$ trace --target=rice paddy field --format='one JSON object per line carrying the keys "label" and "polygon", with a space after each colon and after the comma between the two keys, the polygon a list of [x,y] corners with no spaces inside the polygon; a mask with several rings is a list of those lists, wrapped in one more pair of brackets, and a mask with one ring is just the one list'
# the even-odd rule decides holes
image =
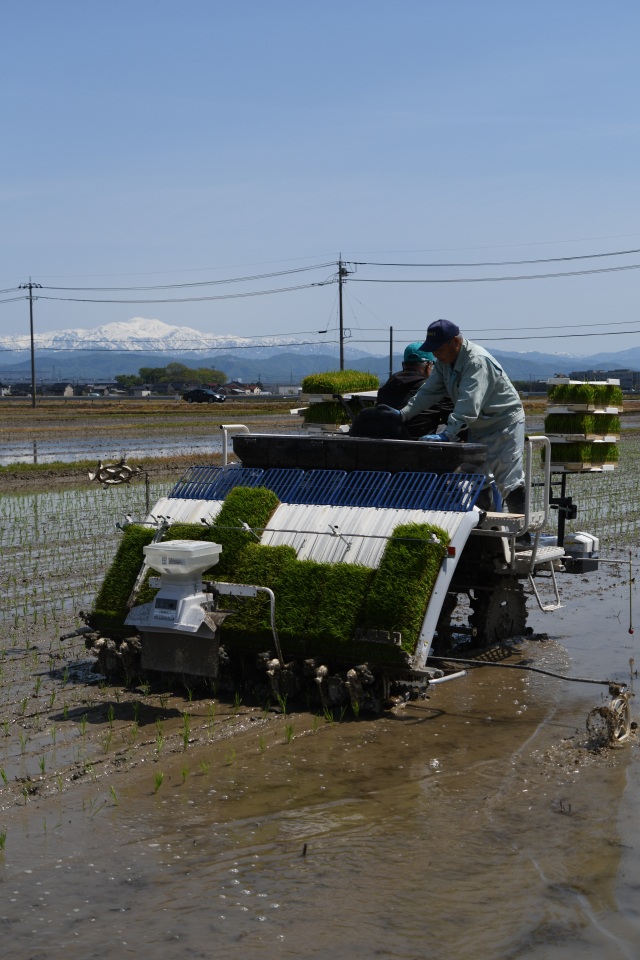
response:
{"label": "rice paddy field", "polygon": [[[432,698],[375,719],[318,716],[177,685],[113,686],[94,670],[81,638],[60,639],[80,625],[79,610],[89,608],[118,543],[120,520],[145,513],[145,485],[141,480],[105,490],[85,481],[62,486],[44,476],[36,489],[5,485],[0,501],[0,915],[7,957],[120,959],[150,949],[163,958],[204,957],[223,951],[227,957],[330,958],[340,951],[351,957],[562,960],[637,957],[640,940],[640,780],[636,739],[617,750],[594,748],[586,734],[585,717],[606,697],[606,688],[564,683],[540,675],[486,669],[439,688]],[[522,644],[520,660],[562,675],[628,681],[638,659],[630,626],[637,586],[628,581],[638,562],[640,435],[623,422],[619,466],[612,472],[568,476],[566,489],[578,506],[578,518],[567,526],[599,535],[601,556],[614,561],[590,577],[561,577],[562,611],[547,615],[530,606],[531,637]],[[151,502],[168,492],[177,474],[150,482]],[[175,433],[184,431],[183,415],[203,419],[210,410],[176,414]]]}

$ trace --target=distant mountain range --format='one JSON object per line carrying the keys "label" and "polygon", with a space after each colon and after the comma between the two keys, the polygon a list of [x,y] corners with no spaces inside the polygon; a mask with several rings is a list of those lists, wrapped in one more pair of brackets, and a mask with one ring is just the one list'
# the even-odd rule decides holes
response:
{"label": "distant mountain range", "polygon": [[[135,318],[126,322],[108,324],[98,328],[64,330],[34,335],[37,380],[92,380],[111,379],[117,374],[136,373],[142,366],[163,366],[174,360],[193,367],[211,367],[222,371],[231,379],[245,382],[296,383],[308,374],[335,368],[338,361],[338,347],[319,341],[301,342],[300,337],[241,338],[230,335],[212,336],[191,328],[172,326],[157,320]],[[523,353],[492,351],[513,380],[542,380],[559,373],[593,369],[608,371],[619,369],[640,370],[640,347],[617,353],[602,353],[584,357],[565,354]],[[30,338],[24,336],[0,337],[0,379],[30,379]],[[345,362],[348,367],[375,373],[384,381],[389,373],[389,359],[351,348],[345,343]],[[393,370],[401,366],[401,353],[394,357]]]}

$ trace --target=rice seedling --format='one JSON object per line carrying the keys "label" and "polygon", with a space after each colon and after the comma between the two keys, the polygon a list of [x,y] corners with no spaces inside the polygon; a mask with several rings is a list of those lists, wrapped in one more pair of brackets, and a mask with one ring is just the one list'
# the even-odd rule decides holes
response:
{"label": "rice seedling", "polygon": [[277,697],[278,703],[280,707],[281,712],[284,717],[287,713],[287,696],[285,693],[284,695],[278,694]]}
{"label": "rice seedling", "polygon": [[119,805],[119,800],[116,793],[115,789],[112,784],[112,786],[110,786],[110,793],[114,803],[115,806]]}
{"label": "rice seedling", "polygon": [[330,725],[334,725],[335,719],[333,709],[326,705],[323,705],[323,715],[325,722]]}
{"label": "rice seedling", "polygon": [[189,741],[191,720],[190,715],[185,711],[182,715],[183,727],[182,733],[183,745],[183,749],[186,751],[188,747]]}
{"label": "rice seedling", "polygon": [[114,709],[113,704],[109,704],[107,714],[108,718],[108,722],[110,729],[113,729],[114,719]]}
{"label": "rice seedling", "polygon": [[2,830],[4,831],[0,831],[0,851],[4,851],[6,843],[7,835],[7,830]]}
{"label": "rice seedling", "polygon": [[264,754],[266,748],[265,739],[263,735],[260,735],[258,741],[258,745],[260,754]]}
{"label": "rice seedling", "polygon": [[156,720],[156,752],[159,756],[161,752],[165,741],[163,731],[163,722],[158,717]]}
{"label": "rice seedling", "polygon": [[215,703],[210,703],[207,710],[207,729],[210,737],[212,736],[214,731],[215,723],[216,712],[217,708]]}
{"label": "rice seedling", "polygon": [[198,764],[198,768],[203,775],[209,772],[210,766],[210,762],[202,760]]}
{"label": "rice seedling", "polygon": [[163,782],[164,778],[164,773],[161,771],[157,771],[154,776],[154,794],[157,794]]}
{"label": "rice seedling", "polygon": [[188,767],[184,766],[181,771],[182,781],[183,785],[185,783],[190,771]]}
{"label": "rice seedling", "polygon": [[4,768],[0,768],[0,776],[5,786],[8,784],[8,778],[6,772]]}
{"label": "rice seedling", "polygon": [[294,724],[287,724],[285,727],[285,744],[289,744],[293,738],[294,732]]}
{"label": "rice seedling", "polygon": [[237,755],[235,749],[231,749],[225,757],[225,761],[227,765],[232,765],[235,761],[237,759]]}

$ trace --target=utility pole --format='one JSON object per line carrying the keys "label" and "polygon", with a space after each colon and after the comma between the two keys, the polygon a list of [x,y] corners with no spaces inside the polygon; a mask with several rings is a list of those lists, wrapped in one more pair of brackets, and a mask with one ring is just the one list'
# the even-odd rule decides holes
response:
{"label": "utility pole", "polygon": [[346,277],[351,271],[347,270],[345,265],[340,256],[338,263],[339,304],[339,369],[344,370],[344,331],[343,308],[343,284]]}
{"label": "utility pole", "polygon": [[393,326],[390,326],[389,331],[389,379],[393,373]]}
{"label": "utility pole", "polygon": [[19,289],[29,289],[29,295],[30,329],[31,369],[32,397],[32,408],[36,407],[36,389],[35,366],[34,332],[33,317],[33,288],[41,288],[40,284],[32,282],[30,277],[29,283],[19,285]]}

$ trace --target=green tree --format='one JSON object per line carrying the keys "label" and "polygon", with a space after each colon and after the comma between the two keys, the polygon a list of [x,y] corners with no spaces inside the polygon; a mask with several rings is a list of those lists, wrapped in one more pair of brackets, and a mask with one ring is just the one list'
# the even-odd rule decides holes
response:
{"label": "green tree", "polygon": [[151,384],[166,383],[174,381],[187,382],[203,385],[211,383],[225,384],[228,379],[226,374],[214,368],[200,368],[194,369],[178,362],[172,362],[163,367],[155,368],[149,367],[140,368],[138,378],[134,378],[137,383],[147,383]]}
{"label": "green tree", "polygon": [[139,369],[139,375],[143,383],[149,383],[151,384],[161,382],[166,369],[165,367],[151,368],[153,367],[144,367]]}
{"label": "green tree", "polygon": [[141,385],[143,381],[139,376],[132,374],[122,374],[116,376],[115,380],[122,389],[128,390],[135,386]]}

